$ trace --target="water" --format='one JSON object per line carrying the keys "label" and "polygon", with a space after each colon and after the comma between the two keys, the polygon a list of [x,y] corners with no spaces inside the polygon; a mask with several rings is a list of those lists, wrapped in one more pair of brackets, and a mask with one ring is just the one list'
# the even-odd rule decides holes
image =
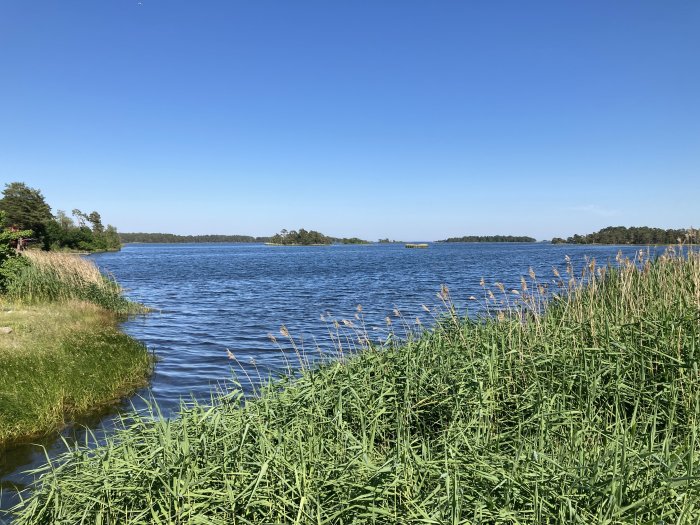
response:
{"label": "water", "polygon": [[[613,260],[619,249],[632,256],[639,247],[488,243],[484,244],[433,244],[427,249],[407,249],[402,245],[359,245],[316,247],[284,247],[242,244],[128,245],[120,252],[91,256],[96,263],[118,279],[130,298],[154,308],[157,312],[125,322],[123,330],[146,344],[160,358],[149,388],[109,413],[82,423],[99,432],[110,432],[115,412],[130,410],[131,405],[144,406],[139,396],[153,398],[166,415],[175,414],[181,399],[208,400],[212,390],[230,384],[234,362],[228,358],[227,348],[233,353],[244,372],[252,376],[281,373],[286,367],[284,349],[291,350],[278,331],[282,325],[310,352],[332,350],[328,319],[359,321],[354,317],[360,304],[368,335],[375,340],[386,337],[386,316],[393,318],[393,327],[401,332],[403,323],[411,325],[417,316],[427,325],[432,318],[421,306],[436,307],[439,303],[436,295],[445,284],[460,311],[469,306],[473,314],[479,303],[466,300],[471,295],[482,297],[481,278],[491,285],[498,280],[508,288],[520,288],[520,278],[532,267],[541,281],[551,280],[553,265],[563,273],[565,254],[570,256],[575,266],[581,267],[587,255],[602,263]],[[0,509],[7,508],[17,500],[11,488],[29,483],[30,477],[21,472],[45,463],[44,451],[38,446],[23,446],[0,453]],[[62,433],[68,443],[85,440],[85,432],[75,427]],[[66,449],[56,438],[43,442],[50,457]],[[280,342],[276,345],[267,335],[274,334]],[[395,317],[394,309],[400,310],[402,318]]]}

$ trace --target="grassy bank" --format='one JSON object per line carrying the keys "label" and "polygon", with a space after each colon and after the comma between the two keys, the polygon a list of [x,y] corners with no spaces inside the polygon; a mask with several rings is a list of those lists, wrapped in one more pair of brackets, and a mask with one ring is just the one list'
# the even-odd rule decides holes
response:
{"label": "grassy bank", "polygon": [[119,331],[118,326],[125,312],[143,309],[124,299],[115,281],[104,278],[91,262],[73,255],[36,252],[27,254],[31,263],[9,283],[7,294],[0,296],[0,326],[12,330],[0,336],[0,447],[9,443],[56,431],[74,418],[105,407],[145,384],[151,366],[149,353],[143,345]]}
{"label": "grassy bank", "polygon": [[304,372],[298,380],[272,384],[257,398],[244,403],[238,392],[221,397],[211,406],[190,406],[175,421],[136,420],[106,447],[70,453],[60,466],[47,468],[38,489],[20,508],[16,523],[247,523],[457,523],[530,524],[699,523],[700,514],[700,256],[669,256],[654,262],[623,261],[618,268],[597,269],[592,262],[578,281],[570,271],[551,286],[556,292],[546,310],[540,309],[546,290],[533,273],[517,291],[483,289],[492,317],[478,322],[458,318],[451,309],[435,329],[403,345],[365,349],[357,355]]}
{"label": "grassy bank", "polygon": [[146,311],[143,306],[129,301],[123,297],[121,288],[113,278],[103,275],[94,263],[77,255],[59,252],[28,251],[23,254],[31,263],[10,280],[6,294],[7,299],[29,304],[59,304],[74,300],[90,302],[106,310],[120,314],[141,313]]}

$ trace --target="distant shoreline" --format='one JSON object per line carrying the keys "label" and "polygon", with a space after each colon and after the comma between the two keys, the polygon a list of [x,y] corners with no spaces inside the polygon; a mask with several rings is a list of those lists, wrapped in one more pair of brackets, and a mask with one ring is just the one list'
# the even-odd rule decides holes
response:
{"label": "distant shoreline", "polygon": [[308,244],[296,243],[279,243],[265,242],[264,245],[269,246],[277,246],[284,247],[289,246],[300,247],[323,246],[333,246],[335,243],[312,243]]}

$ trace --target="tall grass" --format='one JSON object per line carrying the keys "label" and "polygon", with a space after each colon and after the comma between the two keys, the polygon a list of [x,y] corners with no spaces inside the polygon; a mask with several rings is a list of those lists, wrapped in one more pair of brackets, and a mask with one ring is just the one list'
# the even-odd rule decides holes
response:
{"label": "tall grass", "polygon": [[57,252],[29,251],[23,253],[30,263],[8,282],[7,296],[11,300],[20,301],[30,304],[49,302],[62,302],[74,300],[84,300],[119,313],[133,313],[144,311],[143,307],[129,301],[123,297],[121,287],[113,278],[103,275],[93,262],[77,255]]}
{"label": "tall grass", "polygon": [[111,405],[145,385],[152,368],[152,357],[143,344],[120,332],[118,326],[123,314],[142,312],[145,308],[124,298],[120,287],[113,279],[103,276],[93,262],[72,254],[30,251],[23,253],[30,264],[23,267],[9,279],[6,294],[0,297],[0,312],[3,324],[13,330],[0,339],[0,455],[3,446],[39,435],[55,432],[76,419]]}
{"label": "tall grass", "polygon": [[0,338],[0,456],[5,445],[28,440],[34,437],[55,432],[76,419],[103,410],[146,384],[152,365],[152,358],[145,346],[119,330],[117,315],[85,302],[63,303],[60,308],[50,305],[27,306],[0,302],[0,312],[3,324],[13,328],[13,332]]}
{"label": "tall grass", "polygon": [[577,524],[660,523],[690,524],[700,522],[700,260],[699,254],[672,252],[654,262],[641,258],[598,270],[592,260],[580,276],[570,268],[553,282],[539,281],[532,271],[519,290],[483,287],[489,318],[476,320],[460,317],[450,305],[448,289],[440,292],[449,309],[432,330],[403,343],[380,348],[370,345],[353,357],[304,370],[298,378],[270,383],[255,399],[245,400],[239,391],[219,396],[208,406],[188,406],[175,421],[143,416],[127,424],[107,445],[93,450],[76,449],[39,472],[44,474],[34,492],[17,509],[17,524],[90,523],[192,523],[233,524],[268,523]]}

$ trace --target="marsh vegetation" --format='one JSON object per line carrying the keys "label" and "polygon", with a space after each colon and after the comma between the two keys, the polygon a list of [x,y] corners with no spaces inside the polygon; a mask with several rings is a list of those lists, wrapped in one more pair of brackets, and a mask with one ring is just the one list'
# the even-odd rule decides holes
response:
{"label": "marsh vegetation", "polygon": [[56,431],[77,417],[104,408],[145,385],[151,369],[152,359],[144,345],[121,332],[118,327],[125,315],[145,311],[144,307],[126,300],[116,282],[102,274],[92,262],[73,254],[33,251],[26,251],[21,257],[23,264],[17,267],[7,280],[5,293],[0,296],[0,325],[9,330],[0,340],[0,446]]}
{"label": "marsh vegetation", "polygon": [[[392,336],[382,345],[371,344],[359,321],[344,321],[343,353],[322,364],[306,367],[296,376],[270,383],[248,400],[238,391],[220,394],[211,404],[186,405],[177,419],[165,420],[147,413],[127,424],[104,447],[76,450],[40,471],[44,475],[32,495],[17,508],[17,523],[582,523],[696,523],[700,520],[698,463],[700,459],[700,255],[678,250],[651,262],[644,255],[599,268],[592,259],[580,275],[570,266],[552,283],[540,281],[533,270],[515,290],[498,283],[471,300],[482,302],[485,314],[478,319],[461,316],[453,307],[446,287],[439,293],[446,307],[435,315],[435,327],[400,339]],[[409,326],[397,311],[390,326]],[[285,328],[281,336],[294,341]]]}

